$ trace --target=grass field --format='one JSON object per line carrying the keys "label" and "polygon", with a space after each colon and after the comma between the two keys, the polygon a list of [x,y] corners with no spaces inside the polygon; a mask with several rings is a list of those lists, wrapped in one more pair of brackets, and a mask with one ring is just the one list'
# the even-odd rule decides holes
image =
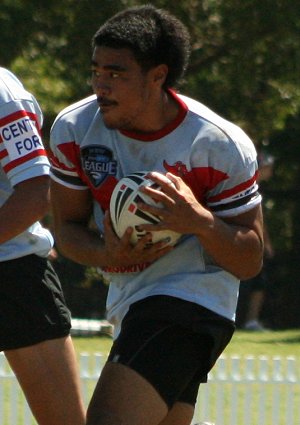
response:
{"label": "grass field", "polygon": [[[280,356],[284,357],[289,356],[293,356],[300,357],[300,329],[295,329],[293,330],[258,332],[249,332],[237,330],[234,335],[224,354],[231,356],[232,355],[244,356],[248,355],[259,356],[263,355],[270,356]],[[108,337],[101,336],[92,338],[80,337],[74,337],[73,340],[77,353],[83,352],[90,353],[100,352],[106,355],[111,347],[112,339]]]}
{"label": "grass field", "polygon": [[262,355],[273,356],[288,356],[292,355],[300,357],[300,329],[296,329],[292,330],[259,332],[249,332],[237,330],[231,342],[225,351],[226,354],[231,355],[236,354],[242,356],[250,354],[256,356]]}

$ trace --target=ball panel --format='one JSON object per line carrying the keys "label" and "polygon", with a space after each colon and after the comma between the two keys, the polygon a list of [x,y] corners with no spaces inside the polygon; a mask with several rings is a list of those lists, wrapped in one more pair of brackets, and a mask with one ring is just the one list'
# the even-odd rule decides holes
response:
{"label": "ball panel", "polygon": [[[160,221],[159,217],[139,209],[137,205],[138,202],[143,202],[158,207],[163,207],[162,203],[160,203],[154,200],[149,196],[139,191],[139,187],[142,185],[148,185],[157,189],[159,186],[151,180],[146,178],[148,172],[140,171],[142,172],[133,173],[122,178],[117,184],[112,194],[110,204],[110,212],[114,230],[119,237],[122,237],[128,227],[133,227],[134,230],[131,239],[132,244],[136,244],[140,238],[144,236],[146,232],[139,229],[140,224],[156,224]],[[163,230],[159,231],[152,231],[152,244],[162,240],[167,240],[169,244],[174,245],[181,235],[179,233],[169,230]]]}

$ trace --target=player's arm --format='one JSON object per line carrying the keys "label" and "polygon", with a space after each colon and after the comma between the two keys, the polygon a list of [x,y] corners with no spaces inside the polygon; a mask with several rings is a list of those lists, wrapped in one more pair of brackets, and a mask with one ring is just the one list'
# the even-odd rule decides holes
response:
{"label": "player's arm", "polygon": [[71,189],[52,180],[51,185],[51,199],[53,215],[53,223],[55,237],[58,248],[62,254],[78,263],[97,267],[108,266],[126,266],[147,261],[153,261],[161,256],[171,248],[162,249],[162,244],[157,244],[150,249],[146,250],[143,248],[149,243],[148,236],[141,239],[138,244],[134,247],[130,244],[131,229],[130,228],[120,240],[115,234],[112,228],[109,214],[107,213],[104,220],[104,236],[90,229],[89,225],[92,214],[93,203],[91,194],[89,190],[79,190]]}
{"label": "player's arm", "polygon": [[[193,234],[198,237],[202,246],[218,265],[242,280],[248,279],[256,275],[261,270],[263,254],[263,224],[262,213],[260,205],[256,206],[247,212],[230,218],[222,218],[218,217],[198,202],[191,190],[181,178],[168,173],[167,175],[173,182],[175,186],[168,185],[155,173],[150,177],[163,188],[164,193],[145,187],[143,191],[164,204],[165,208],[161,210],[147,205],[140,205],[143,210],[158,214],[162,217],[162,221],[157,225],[162,230],[168,228],[183,234]],[[155,229],[150,225],[142,225],[144,229],[150,231]]]}
{"label": "player's arm", "polygon": [[89,224],[92,213],[92,200],[89,190],[75,190],[62,185],[52,180],[51,183],[51,203],[53,219],[53,226],[56,243],[59,250],[62,254],[76,262],[83,264],[96,266],[99,265],[99,256],[103,250],[100,236],[89,228]]}
{"label": "player's arm", "polygon": [[47,213],[50,204],[49,199],[49,176],[44,175],[32,178],[19,183],[15,186],[12,194],[0,208],[0,244],[1,244],[15,237],[24,231],[35,222],[43,217]]}
{"label": "player's arm", "polygon": [[246,280],[258,274],[262,266],[263,256],[263,223],[261,206],[257,206],[247,212],[233,218],[219,218],[209,212],[204,216],[204,221],[200,215],[199,218],[201,225],[197,234],[203,246],[206,250],[221,267],[233,274],[241,280]]}

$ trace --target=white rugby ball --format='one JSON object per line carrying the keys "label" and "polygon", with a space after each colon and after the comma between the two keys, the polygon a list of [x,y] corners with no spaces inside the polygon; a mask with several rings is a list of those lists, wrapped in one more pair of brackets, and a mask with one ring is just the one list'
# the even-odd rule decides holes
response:
{"label": "white rugby ball", "polygon": [[[140,210],[137,206],[137,202],[143,202],[159,208],[163,207],[162,203],[155,201],[149,196],[139,191],[139,189],[142,185],[147,186],[151,186],[157,190],[161,189],[158,185],[145,176],[149,173],[145,171],[141,171],[130,174],[124,177],[118,182],[113,191],[110,201],[110,213],[114,230],[119,237],[122,237],[128,227],[133,227],[133,232],[131,238],[131,243],[136,244],[140,238],[144,236],[147,232],[139,230],[139,225],[144,224],[157,224],[160,220],[159,216],[151,214],[148,212]],[[170,245],[174,245],[182,234],[169,230],[161,230],[159,231],[151,231],[152,237],[151,244],[164,240]]]}

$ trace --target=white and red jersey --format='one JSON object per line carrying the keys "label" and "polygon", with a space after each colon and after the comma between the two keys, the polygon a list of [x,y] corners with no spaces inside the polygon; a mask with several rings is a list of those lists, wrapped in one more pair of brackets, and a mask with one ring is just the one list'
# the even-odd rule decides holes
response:
{"label": "white and red jersey", "polygon": [[[163,172],[169,171],[181,177],[190,186],[198,200],[216,215],[222,217],[230,217],[246,212],[261,202],[256,181],[257,175],[256,151],[252,142],[240,128],[222,118],[197,101],[170,91],[179,106],[179,113],[174,121],[158,132],[145,135],[105,128],[95,96],[91,96],[63,110],[58,116],[51,130],[51,145],[52,178],[61,184],[76,190],[90,190],[93,194],[95,220],[101,232],[103,228],[102,221],[104,211],[108,208],[112,191],[118,180],[129,173],[145,170]],[[174,296],[197,303],[227,318],[234,320],[238,294],[239,283],[238,279],[215,264],[203,249],[197,238],[191,234],[182,237],[176,248],[162,258],[152,264],[141,264],[128,267],[103,267],[103,274],[111,281],[107,303],[108,319],[118,327],[130,304],[148,296],[161,294]]]}
{"label": "white and red jersey", "polygon": [[[32,95],[26,91],[20,81],[8,70],[0,67],[0,208],[13,192],[15,185],[31,178],[49,174],[50,165],[41,139],[42,113],[38,104]],[[0,261],[9,260],[34,253],[45,257],[53,245],[53,239],[49,231],[43,228],[37,221],[20,235],[0,245]],[[9,226],[9,217],[7,225]]]}

